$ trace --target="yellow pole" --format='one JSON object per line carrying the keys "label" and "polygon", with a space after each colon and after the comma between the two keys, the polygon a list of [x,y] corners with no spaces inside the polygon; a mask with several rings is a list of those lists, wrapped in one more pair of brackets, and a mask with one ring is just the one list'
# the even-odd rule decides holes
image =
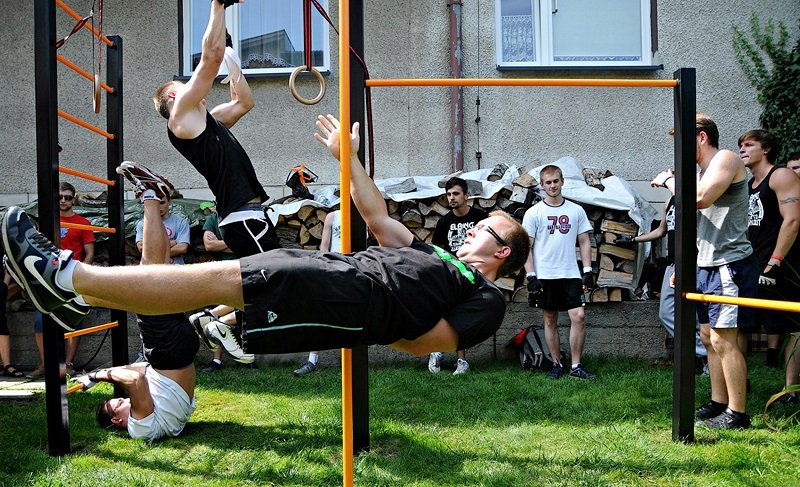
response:
{"label": "yellow pole", "polygon": [[424,78],[420,79],[371,79],[365,81],[367,87],[412,86],[552,86],[595,87],[635,87],[658,88],[674,88],[677,84],[677,80],[671,79],[561,79],[553,78],[549,79],[511,78],[490,78],[486,79],[468,78]]}
{"label": "yellow pole", "polygon": [[[349,0],[339,0],[339,84],[340,154],[340,188],[341,232],[341,249],[343,253],[351,252],[350,225],[350,161],[351,157],[350,136],[350,44]],[[341,349],[342,397],[342,424],[343,446],[342,460],[343,466],[343,486],[348,487],[353,486],[353,454],[352,381],[352,351],[348,349]]]}
{"label": "yellow pole", "polygon": [[703,302],[726,304],[765,309],[793,312],[800,312],[800,303],[783,301],[749,298],[711,295],[696,293],[685,293],[684,297],[688,300]]}

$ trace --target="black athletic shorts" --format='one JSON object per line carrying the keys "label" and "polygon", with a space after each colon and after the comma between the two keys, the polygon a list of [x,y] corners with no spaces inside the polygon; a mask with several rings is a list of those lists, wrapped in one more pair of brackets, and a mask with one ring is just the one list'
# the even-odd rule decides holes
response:
{"label": "black athletic shorts", "polygon": [[583,285],[581,279],[576,278],[572,279],[540,279],[543,289],[538,308],[546,310],[551,310],[566,311],[585,306],[585,297],[583,291]]}
{"label": "black athletic shorts", "polygon": [[[783,262],[781,266],[781,273],[775,286],[767,286],[759,285],[758,297],[764,299],[795,302],[800,302],[800,270],[796,269],[788,262]],[[796,332],[800,331],[800,313],[787,312],[774,310],[757,309],[758,323],[762,324],[766,333],[771,334],[780,334]]]}
{"label": "black athletic shorts", "polygon": [[192,364],[199,349],[199,339],[196,332],[184,314],[153,315],[136,315],[144,350],[145,359],[156,369],[163,370],[177,370]]}
{"label": "black athletic shorts", "polygon": [[372,292],[372,281],[346,261],[334,259],[330,255],[290,249],[279,249],[245,258],[240,261],[245,308],[243,331],[243,346],[248,353],[265,354],[302,352],[352,347],[386,342],[379,336],[380,330],[368,329],[365,323],[368,315]]}
{"label": "black athletic shorts", "polygon": [[236,256],[240,258],[279,248],[280,246],[276,231],[271,221],[265,214],[265,219],[251,219],[234,222],[220,226],[220,232],[226,244]]}

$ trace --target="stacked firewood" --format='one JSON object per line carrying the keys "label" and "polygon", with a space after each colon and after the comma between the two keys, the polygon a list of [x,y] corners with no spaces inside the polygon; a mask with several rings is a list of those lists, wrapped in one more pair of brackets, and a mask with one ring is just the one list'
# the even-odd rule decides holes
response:
{"label": "stacked firewood", "polygon": [[[627,298],[629,288],[635,288],[634,278],[636,247],[615,245],[616,239],[621,234],[634,235],[638,233],[638,228],[624,211],[611,210],[581,203],[585,210],[594,230],[590,236],[592,244],[592,259],[597,288],[586,297],[589,302],[621,301]],[[392,218],[401,222],[421,241],[430,242],[439,219],[449,212],[446,196],[397,202],[391,199],[386,201],[389,214]],[[526,173],[540,164],[537,160],[520,171],[521,175],[514,179],[511,189],[504,188],[491,198],[474,198],[471,203],[488,212],[499,210],[505,211],[521,222],[526,210],[542,199],[537,191],[538,180]],[[319,246],[324,220],[330,209],[303,206],[296,214],[278,217],[277,230],[283,246],[289,248],[315,249]],[[501,278],[495,283],[507,293],[509,300],[522,301],[526,299],[525,293],[524,270],[515,275]],[[410,177],[385,191],[391,194],[414,191],[416,187]],[[585,174],[588,185],[602,188],[602,176],[588,170]],[[490,180],[498,180],[508,167],[499,164],[492,173]],[[472,194],[480,194],[481,182],[467,180]],[[441,179],[440,188],[451,177],[460,175],[456,172]],[[576,247],[576,259],[580,260],[579,252]],[[281,202],[290,203],[290,199]]]}

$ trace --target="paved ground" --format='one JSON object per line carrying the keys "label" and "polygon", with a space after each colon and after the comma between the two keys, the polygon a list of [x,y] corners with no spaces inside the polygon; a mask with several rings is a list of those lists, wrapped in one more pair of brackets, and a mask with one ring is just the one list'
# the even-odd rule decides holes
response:
{"label": "paved ground", "polygon": [[2,377],[0,380],[0,401],[17,400],[35,400],[44,397],[45,384],[44,380],[33,380],[25,378],[12,378]]}

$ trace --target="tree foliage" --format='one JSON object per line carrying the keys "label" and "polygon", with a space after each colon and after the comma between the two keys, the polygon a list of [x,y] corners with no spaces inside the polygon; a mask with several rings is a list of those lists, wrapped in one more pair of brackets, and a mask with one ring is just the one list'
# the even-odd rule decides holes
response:
{"label": "tree foliage", "polygon": [[800,36],[793,47],[789,48],[790,37],[784,24],[780,21],[777,25],[771,20],[767,20],[763,27],[755,12],[750,19],[750,32],[746,33],[734,25],[733,46],[736,58],[745,75],[757,91],[757,100],[764,108],[759,120],[763,128],[768,130],[778,137],[783,146],[778,162],[785,163],[787,155],[793,152],[800,152]]}

